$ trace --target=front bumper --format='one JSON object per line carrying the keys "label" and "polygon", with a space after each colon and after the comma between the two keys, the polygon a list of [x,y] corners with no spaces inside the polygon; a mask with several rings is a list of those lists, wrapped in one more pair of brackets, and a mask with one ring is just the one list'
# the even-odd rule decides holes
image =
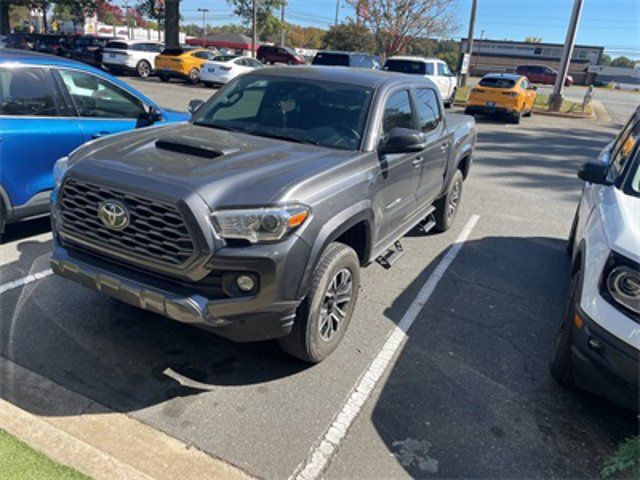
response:
{"label": "front bumper", "polygon": [[577,315],[584,321],[581,328],[574,328],[572,351],[574,378],[577,384],[634,411],[639,411],[639,398],[640,352],[632,346],[611,334],[586,315],[580,307],[576,306]]}
{"label": "front bumper", "polygon": [[[54,273],[94,290],[139,308],[165,316],[171,319],[205,329],[236,342],[246,342],[272,339],[287,335],[291,330],[300,300],[287,301],[283,300],[266,302],[259,295],[252,297],[222,298],[211,298],[210,294],[200,292],[197,285],[190,285],[169,280],[103,260],[90,254],[67,249],[57,244],[50,261]],[[269,272],[258,272],[262,278],[269,278]]]}

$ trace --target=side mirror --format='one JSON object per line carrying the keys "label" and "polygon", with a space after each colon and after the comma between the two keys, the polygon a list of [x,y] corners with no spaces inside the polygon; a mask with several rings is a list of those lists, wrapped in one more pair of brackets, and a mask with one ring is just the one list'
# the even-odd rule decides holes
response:
{"label": "side mirror", "polygon": [[198,99],[194,99],[189,102],[188,107],[188,112],[189,112],[192,117],[205,102],[202,100]]}
{"label": "side mirror", "polygon": [[136,124],[136,128],[140,128],[150,126],[159,121],[163,119],[161,113],[157,111],[155,107],[151,106],[145,106],[143,112],[138,116]]}
{"label": "side mirror", "polygon": [[537,91],[537,86],[533,85],[532,85],[528,87],[530,88],[528,89],[535,91]]}
{"label": "side mirror", "polygon": [[403,128],[394,128],[389,133],[387,138],[381,146],[380,153],[386,154],[417,152],[423,150],[426,146],[425,138],[422,132],[415,130]]}
{"label": "side mirror", "polygon": [[608,164],[597,162],[590,162],[583,165],[578,172],[578,177],[585,182],[602,185],[610,185],[612,182],[608,178]]}

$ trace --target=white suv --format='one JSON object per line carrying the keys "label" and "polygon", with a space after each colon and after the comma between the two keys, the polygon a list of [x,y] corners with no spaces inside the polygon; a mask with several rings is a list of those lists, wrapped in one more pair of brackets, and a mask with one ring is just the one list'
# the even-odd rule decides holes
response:
{"label": "white suv", "polygon": [[116,74],[122,73],[126,71],[138,73],[136,74],[144,79],[152,74],[156,56],[161,52],[164,47],[162,43],[150,41],[130,40],[114,40],[107,43],[103,52],[103,64],[111,71]]}
{"label": "white suv", "polygon": [[446,62],[435,58],[428,58],[409,56],[393,56],[386,60],[383,70],[411,74],[417,74],[425,77],[433,81],[438,88],[444,101],[445,107],[450,107],[454,102],[457,84],[457,78],[450,70]]}
{"label": "white suv", "polygon": [[586,182],[571,231],[568,248],[572,256],[572,277],[569,296],[561,328],[557,338],[555,355],[551,365],[552,374],[560,383],[577,385],[603,395],[616,402],[633,410],[638,411],[638,388],[640,353],[640,106],[615,141],[606,147],[595,162],[585,164],[577,175]]}

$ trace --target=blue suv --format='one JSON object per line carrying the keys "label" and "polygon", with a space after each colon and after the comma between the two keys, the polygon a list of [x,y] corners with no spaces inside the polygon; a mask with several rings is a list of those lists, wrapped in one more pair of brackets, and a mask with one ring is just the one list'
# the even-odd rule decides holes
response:
{"label": "blue suv", "polygon": [[188,120],[189,114],[163,109],[134,89],[115,78],[94,68],[68,59],[18,50],[2,49],[0,55],[0,236],[4,231],[5,224],[24,218],[47,213],[49,209],[49,195],[54,186],[53,168],[56,161],[87,141],[106,135],[148,126],[160,122],[175,122]]}

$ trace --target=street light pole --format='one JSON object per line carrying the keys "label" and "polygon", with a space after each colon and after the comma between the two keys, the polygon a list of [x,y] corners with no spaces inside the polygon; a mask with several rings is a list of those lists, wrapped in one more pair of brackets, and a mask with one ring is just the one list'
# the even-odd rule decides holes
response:
{"label": "street light pole", "polygon": [[471,63],[471,57],[473,49],[474,34],[474,30],[477,7],[477,0],[472,0],[471,14],[467,39],[467,49],[466,53],[468,57],[467,67],[467,71],[462,75],[460,83],[461,86],[465,86],[469,75],[469,71]]}
{"label": "street light pole", "polygon": [[340,0],[336,0],[336,4],[335,19],[334,25],[337,26],[339,21],[340,2]]}
{"label": "street light pole", "polygon": [[198,8],[197,11],[202,13],[203,18],[202,19],[202,45],[204,49],[206,46],[205,34],[206,22],[206,15],[209,11],[209,9],[205,8]]}
{"label": "street light pole", "polygon": [[285,33],[286,35],[285,28],[285,13],[286,1],[282,3],[281,10],[281,34],[280,43],[283,47],[285,44]]}
{"label": "street light pole", "polygon": [[549,110],[558,112],[561,108],[563,100],[563,92],[565,80],[568,72],[572,55],[574,48],[578,25],[583,5],[583,0],[575,0],[562,54],[560,68],[556,77],[553,92],[549,98]]}
{"label": "street light pole", "polygon": [[252,54],[253,58],[256,58],[257,33],[257,6],[258,0],[253,0],[252,11],[253,9],[252,16]]}

